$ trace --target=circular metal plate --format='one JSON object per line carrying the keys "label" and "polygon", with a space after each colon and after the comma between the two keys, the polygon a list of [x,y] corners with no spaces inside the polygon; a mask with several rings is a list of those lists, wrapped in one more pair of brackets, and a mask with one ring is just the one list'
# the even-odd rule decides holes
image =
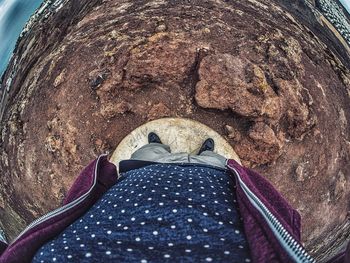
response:
{"label": "circular metal plate", "polygon": [[144,124],[134,130],[123,139],[117,147],[110,160],[112,162],[118,167],[121,160],[125,160],[130,158],[131,154],[144,145],[148,143],[148,139],[147,137],[150,132],[155,132],[160,138],[163,143],[169,145],[172,153],[185,152],[192,154],[196,154],[206,138],[213,138],[215,142],[215,147],[214,152],[218,153],[227,158],[234,159],[239,163],[241,163],[239,158],[231,146],[222,136],[212,129],[201,123],[190,119],[180,118],[163,118],[161,119],[154,120]]}

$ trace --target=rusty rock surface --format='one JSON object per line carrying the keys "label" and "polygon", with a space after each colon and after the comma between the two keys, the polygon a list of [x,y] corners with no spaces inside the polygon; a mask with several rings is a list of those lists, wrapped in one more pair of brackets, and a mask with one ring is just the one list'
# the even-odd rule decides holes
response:
{"label": "rusty rock surface", "polygon": [[[101,152],[111,152],[126,135],[142,123],[165,116],[190,118],[200,121],[226,136],[246,166],[251,167],[267,177],[275,186],[302,215],[303,241],[310,252],[320,260],[334,253],[338,246],[349,236],[350,158],[350,75],[348,65],[333,52],[314,32],[294,17],[276,1],[264,0],[230,1],[211,0],[203,1],[131,1],[127,0],[93,1],[82,0],[69,3],[44,21],[39,21],[18,44],[16,61],[12,61],[4,77],[3,85],[11,79],[11,90],[1,122],[0,157],[0,223],[7,231],[7,235],[12,238],[33,219],[58,206],[80,170]],[[15,64],[19,67],[14,77],[10,73]]]}

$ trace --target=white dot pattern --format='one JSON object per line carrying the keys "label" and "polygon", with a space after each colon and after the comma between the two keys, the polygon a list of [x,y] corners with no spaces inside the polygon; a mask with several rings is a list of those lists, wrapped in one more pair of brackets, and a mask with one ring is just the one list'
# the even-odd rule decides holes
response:
{"label": "white dot pattern", "polygon": [[84,260],[104,262],[113,259],[119,259],[123,258],[123,262],[166,262],[181,261],[212,262],[223,261],[228,262],[239,261],[250,262],[249,252],[243,230],[234,191],[234,183],[226,173],[212,168],[197,166],[188,166],[164,165],[157,164],[130,171],[124,174],[118,183],[109,190],[84,216],[72,224],[60,235],[51,242],[43,246],[34,257],[33,262],[85,262]]}

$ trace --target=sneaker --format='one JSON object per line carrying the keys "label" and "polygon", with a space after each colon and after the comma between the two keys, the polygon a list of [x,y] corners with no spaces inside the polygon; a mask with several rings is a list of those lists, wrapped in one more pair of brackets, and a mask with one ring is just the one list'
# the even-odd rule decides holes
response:
{"label": "sneaker", "polygon": [[199,156],[202,152],[207,151],[213,151],[214,149],[215,144],[213,139],[211,138],[209,138],[205,140],[200,149],[198,153]]}
{"label": "sneaker", "polygon": [[156,133],[152,132],[151,131],[148,135],[148,143],[157,143],[162,144],[162,143],[159,137]]}

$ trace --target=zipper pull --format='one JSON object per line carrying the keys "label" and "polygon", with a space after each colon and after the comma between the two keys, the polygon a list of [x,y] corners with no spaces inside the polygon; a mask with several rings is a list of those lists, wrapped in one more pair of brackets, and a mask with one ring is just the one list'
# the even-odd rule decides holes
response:
{"label": "zipper pull", "polygon": [[1,227],[0,228],[0,242],[2,242],[6,244],[8,244],[5,234],[5,233]]}

